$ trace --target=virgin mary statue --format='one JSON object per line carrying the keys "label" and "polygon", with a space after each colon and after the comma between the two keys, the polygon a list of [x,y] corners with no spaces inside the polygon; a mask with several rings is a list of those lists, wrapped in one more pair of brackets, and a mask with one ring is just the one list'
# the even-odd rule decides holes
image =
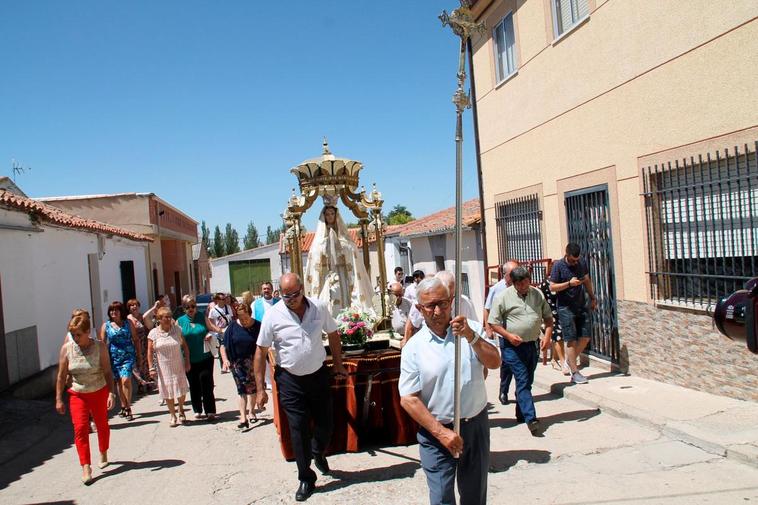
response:
{"label": "virgin mary statue", "polygon": [[309,251],[304,278],[306,295],[327,302],[331,315],[336,317],[339,312],[348,307],[356,307],[365,311],[373,312],[372,296],[373,292],[363,261],[359,257],[356,245],[352,240],[336,206],[337,197],[325,196],[314,238]]}

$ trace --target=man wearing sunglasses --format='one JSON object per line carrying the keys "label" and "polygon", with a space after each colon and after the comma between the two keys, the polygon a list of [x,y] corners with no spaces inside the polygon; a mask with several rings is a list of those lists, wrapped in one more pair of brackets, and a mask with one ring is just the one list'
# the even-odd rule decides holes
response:
{"label": "man wearing sunglasses", "polygon": [[[279,399],[287,417],[300,483],[295,496],[297,501],[305,501],[315,490],[316,473],[309,467],[312,459],[323,475],[330,471],[324,452],[331,438],[333,412],[329,372],[325,364],[326,354],[322,340],[322,334],[327,333],[333,362],[332,372],[339,378],[344,378],[347,374],[341,362],[341,345],[336,322],[323,302],[304,296],[301,279],[294,272],[281,276],[280,285],[282,303],[274,304],[264,315],[258,340],[254,366],[257,391],[256,402],[259,408],[263,408],[268,399],[264,385],[265,363],[269,348],[273,345],[276,356],[276,365],[274,373]],[[309,428],[313,421],[313,433]]]}
{"label": "man wearing sunglasses", "polygon": [[[456,503],[454,491],[456,476],[461,503],[486,503],[490,443],[486,392],[483,369],[497,369],[500,365],[499,352],[493,343],[482,337],[484,333],[480,324],[463,316],[452,317],[452,295],[447,282],[437,277],[422,280],[417,286],[418,306],[426,323],[402,350],[400,376],[398,386],[402,406],[419,425],[417,436],[421,463],[427,478],[431,503]],[[460,436],[453,431],[454,411],[455,338],[461,338],[461,417]]]}

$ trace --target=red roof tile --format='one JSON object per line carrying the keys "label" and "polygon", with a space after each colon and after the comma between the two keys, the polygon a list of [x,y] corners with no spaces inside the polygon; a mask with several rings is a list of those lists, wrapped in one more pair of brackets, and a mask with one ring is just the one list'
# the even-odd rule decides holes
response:
{"label": "red roof tile", "polygon": [[[405,237],[409,236],[427,234],[452,230],[455,226],[455,206],[451,207],[417,219],[406,224],[399,230],[401,236]],[[469,227],[481,221],[480,203],[478,198],[474,198],[463,203],[463,225]]]}
{"label": "red roof tile", "polygon": [[4,207],[22,211],[38,219],[60,226],[120,236],[126,238],[137,241],[153,241],[150,237],[105,223],[90,219],[84,218],[64,212],[60,209],[47,204],[18,195],[5,190],[0,190],[0,205]]}

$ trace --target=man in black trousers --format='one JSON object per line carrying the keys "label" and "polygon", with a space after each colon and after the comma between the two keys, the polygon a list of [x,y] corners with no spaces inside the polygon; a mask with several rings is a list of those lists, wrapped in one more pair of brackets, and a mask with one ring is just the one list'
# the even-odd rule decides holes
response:
{"label": "man in black trousers", "polygon": [[[323,475],[329,473],[329,467],[324,452],[331,438],[333,412],[329,373],[324,363],[326,354],[322,341],[322,332],[327,332],[333,363],[333,371],[339,378],[347,375],[341,361],[341,344],[337,329],[337,324],[330,314],[326,305],[316,299],[305,297],[301,280],[296,274],[289,273],[282,276],[280,281],[281,303],[276,304],[264,315],[254,360],[254,367],[257,391],[256,404],[262,409],[268,399],[264,384],[265,363],[269,348],[272,344],[276,352],[276,367],[274,373],[281,405],[287,417],[300,483],[295,496],[297,501],[305,501],[315,490],[316,473],[310,468],[311,458]],[[311,419],[314,426],[312,435],[310,431]]]}

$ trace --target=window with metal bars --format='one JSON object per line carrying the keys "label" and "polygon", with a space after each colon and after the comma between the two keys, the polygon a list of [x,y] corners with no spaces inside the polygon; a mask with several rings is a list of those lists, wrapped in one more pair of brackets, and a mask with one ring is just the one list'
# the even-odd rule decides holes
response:
{"label": "window with metal bars", "polygon": [[698,307],[706,307],[743,286],[748,279],[758,276],[758,167],[755,162],[758,142],[716,152],[648,167],[643,172],[651,293],[652,299]]}
{"label": "window with metal bars", "polygon": [[511,199],[496,203],[496,221],[499,261],[501,265],[510,259],[522,262],[542,259],[541,226],[542,212],[539,208],[539,198],[537,193],[526,196]]}

